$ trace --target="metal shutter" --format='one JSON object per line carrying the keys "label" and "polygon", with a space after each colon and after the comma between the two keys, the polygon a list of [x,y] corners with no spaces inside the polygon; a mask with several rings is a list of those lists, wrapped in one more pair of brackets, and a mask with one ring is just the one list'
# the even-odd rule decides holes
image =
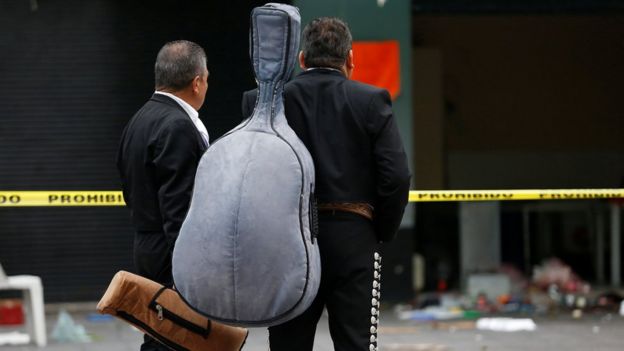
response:
{"label": "metal shutter", "polygon": [[[199,112],[213,140],[239,122],[241,92],[254,86],[247,53],[249,10],[260,2],[221,6],[212,2],[178,2],[175,6],[157,1],[103,1],[53,0],[39,1],[8,0],[0,2],[0,190],[120,190],[118,175],[114,163],[119,137],[128,120],[153,92],[153,64],[157,51],[166,41],[183,38],[195,41],[205,48],[209,56],[210,84],[205,107]],[[133,232],[127,208],[50,208],[0,208],[0,261],[9,275],[34,274],[43,277],[46,302],[98,300],[113,275],[119,269],[132,269],[132,250]]]}

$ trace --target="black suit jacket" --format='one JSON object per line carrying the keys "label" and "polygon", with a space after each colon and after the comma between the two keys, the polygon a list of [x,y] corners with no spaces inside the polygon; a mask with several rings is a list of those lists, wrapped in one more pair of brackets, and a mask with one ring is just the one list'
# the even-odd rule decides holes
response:
{"label": "black suit jacket", "polygon": [[172,248],[189,206],[196,170],[200,159],[207,146],[188,115],[178,103],[165,95],[155,94],[130,120],[123,132],[118,153],[117,164],[121,177],[124,199],[132,211],[133,224],[138,232],[163,232]]}
{"label": "black suit jacket", "polygon": [[[388,241],[393,238],[400,224],[408,198],[410,175],[404,150],[392,110],[391,101],[388,91],[348,79],[339,71],[324,69],[313,69],[301,73],[285,85],[284,93],[285,113],[289,124],[311,153],[315,165],[316,177],[315,195],[319,202],[365,202],[374,206],[374,222],[377,236],[380,241]],[[243,115],[248,118],[254,110],[257,91],[253,90],[243,93]]]}

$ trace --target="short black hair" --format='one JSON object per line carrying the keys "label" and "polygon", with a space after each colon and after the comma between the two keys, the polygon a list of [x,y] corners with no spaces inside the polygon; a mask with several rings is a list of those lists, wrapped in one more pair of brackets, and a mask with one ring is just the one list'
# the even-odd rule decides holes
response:
{"label": "short black hair", "polygon": [[340,69],[346,61],[350,49],[352,45],[352,36],[347,24],[338,18],[332,17],[321,17],[313,20],[307,24],[302,33],[302,50],[306,67],[328,67]]}
{"label": "short black hair", "polygon": [[184,88],[197,76],[202,75],[207,66],[205,52],[198,44],[184,40],[177,40],[165,44],[160,50],[157,56],[155,66],[155,83],[156,89],[170,89],[177,91]]}

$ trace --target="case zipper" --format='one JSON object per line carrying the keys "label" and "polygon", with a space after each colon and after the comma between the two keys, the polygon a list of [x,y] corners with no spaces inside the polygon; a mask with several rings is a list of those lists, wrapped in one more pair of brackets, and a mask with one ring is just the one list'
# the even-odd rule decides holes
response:
{"label": "case zipper", "polygon": [[163,309],[161,305],[157,304],[156,303],[155,307],[157,311],[157,314],[158,320],[162,321],[164,319],[163,314]]}
{"label": "case zipper", "polygon": [[155,338],[160,342],[172,349],[178,351],[190,351],[190,350],[166,338],[162,335],[158,333],[152,328],[150,326],[131,315],[123,311],[118,311],[117,316],[127,321],[132,324],[134,324],[145,331],[148,334]]}
{"label": "case zipper", "polygon": [[168,310],[161,305],[157,301],[158,298],[167,287],[162,287],[155,295],[152,299],[148,306],[151,309],[157,312],[157,317],[159,321],[163,321],[165,318],[177,325],[203,337],[206,338],[208,337],[211,331],[211,321],[207,318],[207,326],[205,327],[200,326],[185,319]]}

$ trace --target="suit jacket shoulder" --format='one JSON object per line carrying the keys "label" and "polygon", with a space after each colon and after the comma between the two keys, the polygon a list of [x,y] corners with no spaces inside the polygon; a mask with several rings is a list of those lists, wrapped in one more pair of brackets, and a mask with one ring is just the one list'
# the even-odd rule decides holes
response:
{"label": "suit jacket shoulder", "polygon": [[178,135],[185,138],[194,137],[198,142],[199,148],[203,149],[206,147],[200,134],[192,121],[184,109],[174,100],[166,96],[158,94],[154,94],[148,102],[136,113],[134,117],[129,126],[134,123],[138,123],[134,127],[138,129],[148,129],[150,144],[155,142],[170,134]]}
{"label": "suit jacket shoulder", "polygon": [[158,94],[155,94],[145,105],[152,117],[160,121],[163,126],[174,124],[195,126],[185,110],[174,100],[166,96]]}
{"label": "suit jacket shoulder", "polygon": [[378,94],[382,94],[387,91],[385,89],[357,81],[348,79],[344,82],[351,88],[354,93],[368,95]]}

